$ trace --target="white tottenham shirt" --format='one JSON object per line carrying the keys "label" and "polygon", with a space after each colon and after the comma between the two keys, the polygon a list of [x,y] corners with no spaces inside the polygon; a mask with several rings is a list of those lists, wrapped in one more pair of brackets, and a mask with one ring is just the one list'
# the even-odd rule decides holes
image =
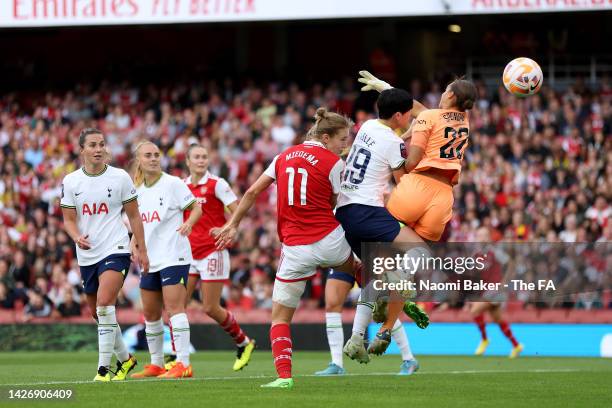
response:
{"label": "white tottenham shirt", "polygon": [[384,207],[384,200],[383,196],[392,178],[392,171],[401,168],[404,164],[406,156],[406,150],[404,142],[391,128],[383,124],[379,120],[373,119],[365,122],[361,127],[354,141],[346,161],[346,167],[343,175],[337,207],[353,204],[360,204],[380,207]]}
{"label": "white tottenham shirt", "polygon": [[130,253],[128,231],[122,220],[121,214],[123,205],[137,199],[136,189],[128,173],[123,170],[107,165],[102,172],[95,174],[88,174],[83,167],[65,176],[63,180],[60,207],[65,208],[71,208],[76,210],[77,216],[77,225],[81,235],[87,235],[92,248],[86,250],[76,247],[78,263],[81,266],[93,265],[108,256],[114,254]]}
{"label": "white tottenham shirt", "polygon": [[185,183],[179,178],[162,172],[160,179],[150,186],[141,185],[137,188],[139,209],[144,228],[145,238],[150,265],[150,272],[157,272],[170,266],[181,265],[187,265],[192,263],[192,256],[190,244],[188,238],[179,234],[177,230],[183,223],[183,211],[196,201],[196,199]]}

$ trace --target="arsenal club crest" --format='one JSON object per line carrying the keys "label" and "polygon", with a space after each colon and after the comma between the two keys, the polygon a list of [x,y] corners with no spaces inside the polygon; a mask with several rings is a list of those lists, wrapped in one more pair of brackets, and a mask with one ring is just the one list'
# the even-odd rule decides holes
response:
{"label": "arsenal club crest", "polygon": [[207,190],[207,188],[208,187],[204,186],[200,188],[200,192],[202,195],[206,194]]}

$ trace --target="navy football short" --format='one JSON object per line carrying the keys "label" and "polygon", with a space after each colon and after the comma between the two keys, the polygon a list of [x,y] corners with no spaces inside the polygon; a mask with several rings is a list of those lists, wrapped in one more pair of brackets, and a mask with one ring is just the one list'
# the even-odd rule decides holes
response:
{"label": "navy football short", "polygon": [[175,285],[180,284],[186,287],[190,265],[175,265],[163,269],[157,272],[150,272],[145,275],[141,275],[140,288],[153,291],[161,291],[163,286]]}
{"label": "navy football short", "polygon": [[396,238],[400,231],[400,222],[390,214],[386,208],[382,207],[369,206],[360,204],[350,204],[336,209],[336,218],[341,224],[345,231],[345,236],[354,253],[361,258],[361,242],[392,242]]}
{"label": "navy football short", "polygon": [[83,285],[83,289],[86,294],[92,294],[97,293],[99,285],[99,276],[104,272],[108,270],[122,273],[124,280],[127,275],[131,263],[129,254],[113,254],[94,264],[86,266],[80,266],[80,271]]}
{"label": "navy football short", "polygon": [[355,282],[356,280],[354,276],[350,274],[332,269],[330,269],[328,275],[327,280],[333,279],[343,281],[348,283],[352,286]]}

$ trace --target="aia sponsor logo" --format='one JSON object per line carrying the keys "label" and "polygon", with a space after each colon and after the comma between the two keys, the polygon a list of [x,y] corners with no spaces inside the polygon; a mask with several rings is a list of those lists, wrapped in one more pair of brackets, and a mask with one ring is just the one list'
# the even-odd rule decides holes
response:
{"label": "aia sponsor logo", "polygon": [[158,222],[162,222],[158,213],[156,209],[155,211],[141,213],[141,218],[143,223],[149,223],[157,221]]}
{"label": "aia sponsor logo", "polygon": [[106,203],[102,202],[103,203],[94,203],[92,204],[84,203],[82,207],[82,215],[88,215],[93,216],[91,215],[108,214],[109,212],[108,206]]}

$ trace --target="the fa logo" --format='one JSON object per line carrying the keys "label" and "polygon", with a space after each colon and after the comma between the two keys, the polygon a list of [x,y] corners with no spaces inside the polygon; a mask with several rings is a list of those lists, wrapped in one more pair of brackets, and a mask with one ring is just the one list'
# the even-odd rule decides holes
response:
{"label": "the fa logo", "polygon": [[163,197],[159,197],[159,205],[162,206],[163,206]]}
{"label": "the fa logo", "polygon": [[109,212],[107,204],[103,202],[99,204],[95,203],[90,207],[90,205],[86,203],[83,204],[82,211],[82,215],[94,215],[101,214],[103,213],[108,214]]}
{"label": "the fa logo", "polygon": [[108,194],[109,199],[111,197],[111,193],[112,189],[111,188],[107,188]]}

